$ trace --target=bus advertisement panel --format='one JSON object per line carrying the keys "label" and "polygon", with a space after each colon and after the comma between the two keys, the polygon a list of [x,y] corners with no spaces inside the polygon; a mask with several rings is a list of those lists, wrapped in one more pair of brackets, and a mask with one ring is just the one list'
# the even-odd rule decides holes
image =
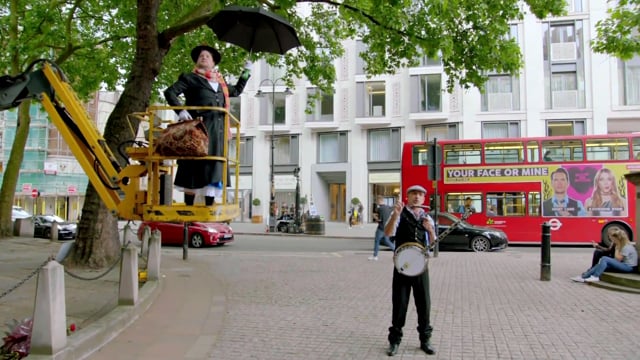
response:
{"label": "bus advertisement panel", "polygon": [[[442,153],[439,181],[429,180],[429,157],[425,154],[431,147],[423,142],[406,142],[403,149],[402,178],[403,194],[406,187],[418,183],[428,188],[432,201],[437,190],[438,211],[447,211],[459,216],[468,209],[474,213],[467,221],[472,224],[499,228],[507,234],[510,243],[540,243],[542,224],[546,222],[551,226],[551,241],[555,244],[585,244],[604,240],[604,235],[610,227],[617,227],[627,232],[632,240],[636,230],[635,186],[625,179],[625,174],[640,170],[640,162],[627,155],[640,147],[628,148],[626,158],[606,160],[581,160],[574,154],[585,154],[585,148],[580,149],[580,143],[587,139],[573,136],[574,151],[571,159],[555,161],[544,160],[540,154],[544,147],[544,139],[520,139],[522,156],[514,156],[504,163],[495,163],[495,157],[490,158],[484,150],[489,140],[466,140],[437,142]],[[447,149],[456,149],[454,162],[447,158]],[[474,149],[478,153],[465,152],[465,162],[457,161],[465,149]],[[515,140],[505,142],[513,149]],[[640,136],[636,135],[637,141],[631,143],[640,145]],[[491,149],[495,151],[498,147],[494,144]]]}

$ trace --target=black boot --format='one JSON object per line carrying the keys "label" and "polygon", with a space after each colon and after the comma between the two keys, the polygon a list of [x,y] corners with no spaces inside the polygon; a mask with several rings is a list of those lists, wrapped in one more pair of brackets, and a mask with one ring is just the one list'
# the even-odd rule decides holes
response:
{"label": "black boot", "polygon": [[216,197],[205,196],[205,205],[208,206],[212,206],[214,204],[215,198]]}
{"label": "black boot", "polygon": [[432,346],[429,340],[425,340],[427,341],[422,341],[421,344],[420,348],[427,354],[429,355],[433,355],[436,353],[436,349]]}
{"label": "black boot", "polygon": [[397,354],[399,346],[399,343],[390,343],[389,347],[387,351],[387,355],[389,356],[393,356]]}
{"label": "black boot", "polygon": [[184,196],[184,200],[186,205],[189,206],[193,206],[195,198],[195,194],[189,194],[185,193]]}

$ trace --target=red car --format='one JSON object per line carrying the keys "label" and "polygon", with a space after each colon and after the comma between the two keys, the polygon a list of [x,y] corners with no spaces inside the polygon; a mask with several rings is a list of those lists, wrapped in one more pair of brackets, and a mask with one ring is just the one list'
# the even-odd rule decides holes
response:
{"label": "red car", "polygon": [[[224,223],[208,223],[194,222],[189,225],[188,234],[188,239],[190,247],[199,248],[205,246],[210,246],[223,245],[234,240],[234,236],[232,228],[228,225]],[[151,231],[158,229],[161,233],[161,239],[162,245],[182,245],[184,236],[184,223],[150,222],[143,222],[138,229],[138,239],[142,239],[145,227],[149,226]]]}

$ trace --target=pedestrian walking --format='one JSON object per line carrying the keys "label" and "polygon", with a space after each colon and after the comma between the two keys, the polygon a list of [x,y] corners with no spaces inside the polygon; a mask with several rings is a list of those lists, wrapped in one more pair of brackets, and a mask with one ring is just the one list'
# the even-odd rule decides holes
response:
{"label": "pedestrian walking", "polygon": [[389,237],[385,235],[384,229],[385,225],[389,219],[391,214],[393,210],[390,206],[384,204],[384,198],[382,195],[378,195],[376,201],[377,205],[375,209],[373,214],[373,218],[378,224],[375,232],[374,239],[374,244],[373,255],[367,259],[377,261],[381,241],[393,251],[395,250],[395,245],[391,242]]}

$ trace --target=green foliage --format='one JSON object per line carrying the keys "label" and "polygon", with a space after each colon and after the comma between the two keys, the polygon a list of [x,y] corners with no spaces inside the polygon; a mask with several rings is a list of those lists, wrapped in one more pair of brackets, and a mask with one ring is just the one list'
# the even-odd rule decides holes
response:
{"label": "green foliage", "polygon": [[356,205],[360,204],[360,199],[357,197],[353,197],[351,200],[351,204],[354,205]]}
{"label": "green foliage", "polygon": [[252,201],[252,205],[256,206],[260,206],[261,202],[262,201],[258,198],[254,198]]}
{"label": "green foliage", "polygon": [[608,13],[609,17],[596,23],[597,38],[592,41],[592,47],[594,51],[601,53],[606,53],[618,57],[623,60],[628,60],[632,58],[636,55],[640,55],[640,0],[619,0],[615,7],[608,9]]}

